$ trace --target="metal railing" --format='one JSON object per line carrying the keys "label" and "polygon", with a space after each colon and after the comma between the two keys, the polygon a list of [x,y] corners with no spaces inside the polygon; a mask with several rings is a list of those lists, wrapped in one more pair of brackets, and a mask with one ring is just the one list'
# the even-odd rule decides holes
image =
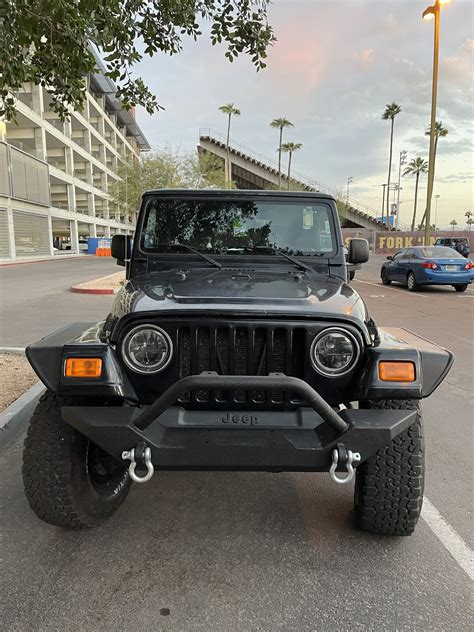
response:
{"label": "metal railing", "polygon": [[[296,170],[292,170],[291,179],[297,183],[316,192],[323,192],[331,195],[345,204],[351,209],[366,215],[371,219],[382,225],[381,221],[377,219],[380,215],[380,211],[358,200],[351,196],[347,197],[339,189],[324,184],[314,178]],[[278,175],[278,162],[274,159],[266,155],[256,152],[250,147],[238,142],[231,138],[229,142],[230,149],[235,153],[240,154],[244,157],[264,168],[273,170]],[[226,136],[219,132],[210,128],[204,128],[199,130],[199,137],[205,139],[215,142],[226,148]],[[282,172],[282,178],[286,180],[286,175]]]}

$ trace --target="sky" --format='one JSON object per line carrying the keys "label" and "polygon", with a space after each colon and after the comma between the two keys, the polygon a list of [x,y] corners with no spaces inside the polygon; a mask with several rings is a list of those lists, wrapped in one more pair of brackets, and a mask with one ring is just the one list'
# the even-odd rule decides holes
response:
{"label": "sky", "polygon": [[[146,58],[136,66],[134,74],[143,78],[165,109],[151,117],[139,108],[138,121],[152,147],[170,146],[191,151],[197,146],[200,127],[225,132],[226,120],[217,108],[231,101],[241,110],[241,116],[232,120],[232,138],[259,153],[277,158],[278,132],[268,126],[274,117],[284,116],[294,123],[283,139],[302,143],[304,147],[292,158],[295,169],[326,185],[345,190],[347,178],[352,175],[351,196],[375,208],[381,208],[382,184],[387,181],[390,123],[381,119],[385,105],[395,100],[403,110],[396,118],[392,182],[397,179],[399,150],[407,150],[409,160],[418,156],[428,159],[429,138],[424,135],[430,119],[433,37],[434,22],[421,20],[421,14],[430,0],[275,0],[269,9],[269,19],[278,41],[269,50],[267,69],[257,73],[248,58],[242,57],[231,64],[224,57],[225,47],[213,47],[206,35],[197,41],[185,40],[182,53],[173,57],[162,55]],[[448,136],[439,140],[434,193],[439,195],[437,225],[447,225],[455,217],[460,228],[465,225],[464,212],[474,210],[473,157],[474,91],[473,66],[474,44],[474,0],[453,0],[442,7],[438,106],[437,117],[448,129]],[[406,177],[402,179],[401,222],[409,223],[413,212],[414,178]],[[420,183],[418,208],[420,214],[425,206],[426,176]]]}

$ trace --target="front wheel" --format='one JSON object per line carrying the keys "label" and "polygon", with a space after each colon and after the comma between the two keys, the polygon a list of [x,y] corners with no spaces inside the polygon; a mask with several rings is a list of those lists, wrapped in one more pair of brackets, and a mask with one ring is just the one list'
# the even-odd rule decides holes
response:
{"label": "front wheel", "polygon": [[375,409],[405,409],[417,411],[416,421],[405,431],[393,439],[390,443],[360,465],[356,470],[354,506],[357,525],[363,530],[372,534],[392,536],[406,536],[412,534],[420,516],[423,498],[424,480],[424,449],[421,406],[416,400],[384,400],[363,402],[360,407]]}
{"label": "front wheel", "polygon": [[457,292],[464,292],[467,290],[468,286],[468,284],[458,284],[453,286]]}
{"label": "front wheel", "polygon": [[387,278],[387,274],[385,269],[382,269],[381,276],[382,284],[385,285],[389,285],[393,282],[391,280]]}
{"label": "front wheel", "polygon": [[31,508],[39,518],[48,523],[62,527],[76,529],[91,527],[106,519],[116,511],[127,495],[131,485],[128,469],[63,421],[60,410],[61,406],[78,404],[73,401],[67,401],[52,392],[47,392],[41,398],[31,419],[24,445],[22,474],[26,496]]}
{"label": "front wheel", "polygon": [[416,280],[415,276],[413,272],[409,272],[408,276],[407,277],[407,286],[409,291],[417,291],[419,287],[416,281]]}

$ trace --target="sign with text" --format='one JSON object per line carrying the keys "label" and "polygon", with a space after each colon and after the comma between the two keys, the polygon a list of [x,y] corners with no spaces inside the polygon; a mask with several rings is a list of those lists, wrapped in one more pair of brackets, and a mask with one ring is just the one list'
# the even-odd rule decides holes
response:
{"label": "sign with text", "polygon": [[[342,230],[345,247],[349,247],[349,241],[354,238],[364,238],[368,240],[371,252],[382,254],[393,254],[405,248],[425,245],[423,232],[415,231],[411,232],[391,231],[375,232],[367,229],[343,228]],[[445,237],[457,238],[461,237],[468,238],[470,242],[470,249],[474,254],[474,231],[438,231],[431,234],[429,238],[428,245],[433,245],[438,237]]]}

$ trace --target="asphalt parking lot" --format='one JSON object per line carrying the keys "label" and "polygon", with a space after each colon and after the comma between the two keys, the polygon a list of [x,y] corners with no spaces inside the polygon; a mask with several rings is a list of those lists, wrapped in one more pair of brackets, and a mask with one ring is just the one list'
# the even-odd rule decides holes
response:
{"label": "asphalt parking lot", "polygon": [[[385,288],[378,280],[381,256],[367,262],[353,283],[379,325],[405,327],[453,351],[457,357],[449,377],[424,405],[427,467],[425,515],[412,537],[395,539],[368,536],[355,530],[352,520],[352,486],[335,486],[326,474],[211,473],[157,473],[149,484],[133,488],[126,503],[108,523],[92,531],[71,533],[43,524],[30,511],[24,497],[20,472],[22,437],[0,457],[0,618],[2,630],[113,630],[214,631],[439,630],[470,630],[472,619],[472,584],[465,569],[467,548],[472,546],[472,466],[474,287],[459,295],[451,288],[428,288],[415,295],[395,284]],[[117,270],[110,261],[76,260],[0,268],[1,344],[20,347],[69,320],[103,319],[113,298],[68,294],[68,285]],[[49,266],[46,276],[39,266]]]}

